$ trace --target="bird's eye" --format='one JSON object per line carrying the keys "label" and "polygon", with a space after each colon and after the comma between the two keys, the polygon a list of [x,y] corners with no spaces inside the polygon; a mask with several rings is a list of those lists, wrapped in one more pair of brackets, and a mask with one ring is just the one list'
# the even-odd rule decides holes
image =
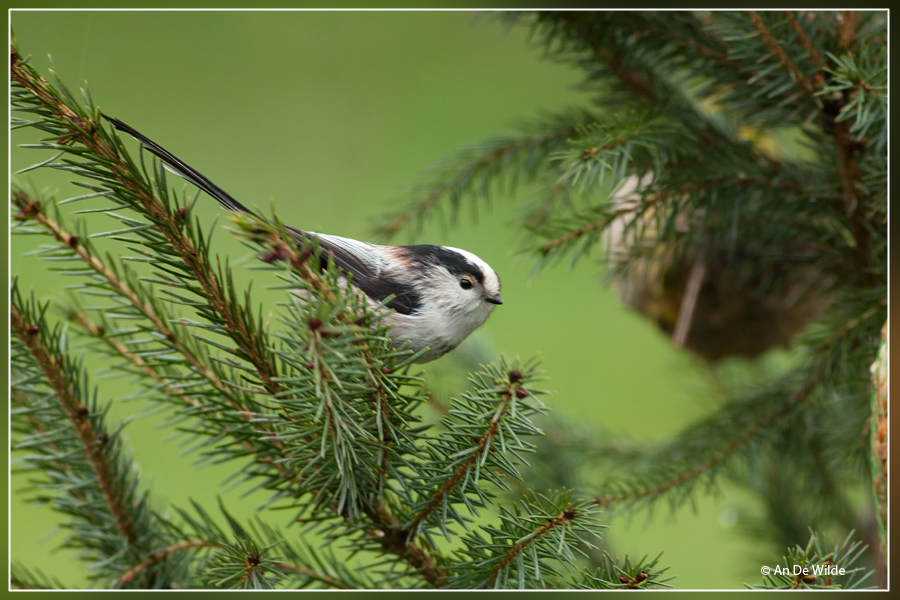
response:
{"label": "bird's eye", "polygon": [[460,285],[462,289],[467,290],[471,289],[474,285],[471,279],[467,277],[465,277],[460,280]]}

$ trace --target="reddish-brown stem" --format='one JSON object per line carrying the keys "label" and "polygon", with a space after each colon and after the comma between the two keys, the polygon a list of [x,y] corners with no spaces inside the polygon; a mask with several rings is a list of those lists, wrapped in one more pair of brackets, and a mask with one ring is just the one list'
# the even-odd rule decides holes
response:
{"label": "reddish-brown stem", "polygon": [[218,547],[218,544],[202,541],[187,541],[174,544],[164,549],[150,555],[140,563],[120,576],[115,585],[116,588],[121,588],[133,581],[136,576],[149,567],[162,561],[174,553],[193,548],[201,548]]}
{"label": "reddish-brown stem", "polygon": [[751,22],[766,44],[772,52],[774,56],[791,76],[800,88],[810,96],[815,97],[815,90],[809,79],[799,70],[771,30],[766,25],[758,11],[747,11],[749,17]]}
{"label": "reddish-brown stem", "polygon": [[10,321],[12,333],[19,339],[40,368],[47,383],[67,415],[71,426],[79,439],[88,462],[92,465],[100,489],[106,501],[107,507],[115,522],[119,534],[131,545],[138,541],[139,536],[134,524],[131,512],[123,497],[123,492],[118,485],[106,452],[105,433],[98,433],[92,425],[90,420],[82,417],[82,406],[67,376],[64,366],[65,357],[51,354],[50,349],[45,346],[37,324],[28,322],[16,304],[10,304]]}
{"label": "reddish-brown stem", "polygon": [[799,41],[809,55],[812,62],[817,69],[821,68],[823,64],[822,57],[815,48],[806,33],[797,20],[793,11],[784,11],[783,13],[790,26],[797,36]]}
{"label": "reddish-brown stem", "polygon": [[488,446],[498,435],[500,424],[504,420],[518,389],[517,384],[511,383],[503,393],[504,402],[484,433],[475,443],[475,448],[471,451],[466,459],[461,462],[454,472],[432,495],[431,501],[424,506],[413,516],[412,521],[408,528],[409,531],[416,531],[420,525],[436,510],[442,506],[445,498],[465,479],[467,473],[481,458]]}
{"label": "reddish-brown stem", "polygon": [[487,582],[486,588],[492,588],[503,569],[513,562],[526,548],[548,533],[559,527],[563,527],[568,526],[569,521],[564,515],[566,511],[562,511],[557,517],[547,520],[533,531],[531,535],[525,536],[509,549],[506,556],[502,559],[491,569],[491,573]]}

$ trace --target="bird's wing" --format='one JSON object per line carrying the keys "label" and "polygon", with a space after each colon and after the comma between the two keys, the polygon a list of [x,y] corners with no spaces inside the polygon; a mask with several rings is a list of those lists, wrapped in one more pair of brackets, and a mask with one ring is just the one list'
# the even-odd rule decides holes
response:
{"label": "bird's wing", "polygon": [[331,256],[335,265],[345,272],[352,274],[352,283],[377,303],[393,296],[385,305],[401,314],[409,315],[421,308],[422,298],[415,285],[408,281],[399,279],[393,276],[390,261],[403,261],[401,257],[396,255],[399,248],[387,247],[333,235],[312,233],[289,227],[290,231],[301,244],[311,237],[317,238],[324,257]]}
{"label": "bird's wing", "polygon": [[383,260],[378,252],[378,247],[373,244],[332,235],[308,232],[291,226],[285,227],[295,238],[300,245],[306,244],[310,238],[317,239],[324,258],[331,254],[336,265],[346,272],[353,274],[355,280],[377,278],[384,267]]}

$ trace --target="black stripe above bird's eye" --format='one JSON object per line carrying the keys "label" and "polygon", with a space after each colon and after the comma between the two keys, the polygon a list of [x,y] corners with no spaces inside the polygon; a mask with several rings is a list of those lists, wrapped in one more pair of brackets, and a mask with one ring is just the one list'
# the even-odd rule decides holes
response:
{"label": "black stripe above bird's eye", "polygon": [[420,268],[432,265],[439,265],[444,267],[451,273],[455,275],[470,275],[476,279],[480,285],[484,283],[484,274],[480,267],[469,261],[464,255],[445,247],[432,245],[401,246],[408,253],[408,257],[415,263],[419,263]]}

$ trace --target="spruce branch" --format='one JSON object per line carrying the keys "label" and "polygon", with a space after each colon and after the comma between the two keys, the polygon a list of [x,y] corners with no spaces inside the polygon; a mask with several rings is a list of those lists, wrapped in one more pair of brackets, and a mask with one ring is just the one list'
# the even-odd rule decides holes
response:
{"label": "spruce branch", "polygon": [[[14,281],[11,293],[10,322],[13,339],[11,397],[13,402],[11,420],[17,436],[14,451],[25,455],[16,461],[24,470],[41,474],[40,487],[48,492],[43,499],[68,517],[65,527],[71,530],[64,544],[82,550],[96,562],[97,568],[90,578],[106,583],[117,578],[120,573],[140,563],[153,546],[165,540],[159,526],[163,519],[148,506],[147,496],[137,493],[138,482],[130,460],[123,451],[119,428],[110,430],[106,424],[106,409],[100,405],[79,359],[71,357],[68,330],[59,324],[53,325],[47,317],[47,305],[23,300]],[[132,582],[132,587],[165,587],[171,584],[169,565],[160,564]]]}
{"label": "spruce branch", "polygon": [[584,579],[576,586],[581,589],[623,590],[636,589],[670,588],[668,582],[673,578],[663,576],[668,569],[664,567],[657,567],[660,556],[648,561],[646,556],[638,561],[634,562],[627,556],[623,559],[615,559],[604,551],[599,567],[595,571],[584,574]]}
{"label": "spruce branch", "polygon": [[[107,133],[98,125],[99,111],[89,112],[81,107],[67,94],[60,94],[12,51],[12,80],[27,96],[23,103],[31,102],[28,97],[35,99],[45,116],[42,127],[51,129],[57,140],[53,146],[78,155],[90,152],[93,161],[63,167],[73,172],[99,181],[101,185],[116,193],[123,204],[129,205],[146,217],[155,230],[163,236],[170,249],[168,263],[179,277],[188,277],[199,286],[194,290],[208,301],[210,316],[219,321],[226,333],[235,340],[242,355],[254,365],[258,375],[268,391],[274,394],[281,390],[276,381],[279,374],[264,349],[267,345],[264,332],[256,329],[236,303],[234,290],[222,285],[204,247],[198,248],[183,227],[188,224],[170,213],[170,205],[157,197],[150,185],[127,155],[116,135]],[[160,192],[166,188],[162,177]]]}
{"label": "spruce branch", "polygon": [[110,434],[95,427],[88,417],[89,410],[80,398],[77,383],[77,365],[70,363],[65,354],[65,347],[60,347],[61,331],[47,332],[48,323],[44,319],[45,307],[24,306],[15,286],[12,291],[13,300],[10,306],[10,329],[39,369],[55,397],[67,415],[71,429],[75,432],[87,460],[92,466],[98,484],[119,535],[130,545],[137,543],[138,535],[130,508],[126,504],[126,492],[120,488],[110,462],[110,457],[105,448]]}
{"label": "spruce branch", "polygon": [[[153,559],[161,558],[164,552],[177,552],[188,549],[213,549],[212,555],[204,550],[204,560],[209,564],[219,564],[218,572],[226,576],[234,587],[266,587],[270,584],[291,579],[297,588],[324,587],[328,589],[371,589],[378,587],[362,572],[356,572],[328,548],[315,548],[306,543],[301,536],[295,539],[257,517],[244,525],[230,514],[220,501],[219,509],[227,524],[227,529],[199,504],[192,503],[192,510],[176,509],[181,522],[169,524],[176,537],[190,540],[175,544],[154,555]],[[276,575],[274,580],[267,574],[270,570]],[[204,567],[203,577],[208,578],[209,574]],[[272,554],[277,549],[279,555]]]}
{"label": "spruce branch", "polygon": [[128,585],[139,575],[149,567],[165,560],[171,555],[176,553],[198,548],[205,548],[216,547],[216,544],[206,541],[195,540],[179,542],[151,554],[136,566],[121,575],[113,587],[118,588],[122,588]]}
{"label": "spruce branch", "polygon": [[574,519],[577,515],[577,510],[568,508],[554,517],[546,519],[525,536],[520,538],[516,542],[500,560],[492,567],[485,586],[490,588],[496,585],[501,574],[508,570],[514,562],[522,560],[521,556],[529,552],[533,546],[541,541],[544,536],[552,535],[557,529],[570,525],[570,519]]}
{"label": "spruce branch", "polygon": [[475,374],[471,379],[477,388],[453,403],[449,415],[441,420],[448,433],[435,441],[431,449],[433,456],[429,462],[419,467],[423,475],[424,492],[411,511],[411,517],[405,527],[411,536],[428,535],[431,528],[438,528],[448,539],[447,518],[462,523],[465,518],[454,508],[456,503],[464,504],[470,513],[477,514],[477,509],[486,505],[488,496],[478,482],[482,479],[504,488],[500,474],[518,475],[515,465],[508,455],[533,451],[533,446],[521,437],[541,433],[529,420],[544,410],[530,385],[536,378],[535,364],[501,364]]}
{"label": "spruce branch", "polygon": [[601,526],[597,517],[597,509],[588,502],[574,498],[571,489],[550,495],[536,495],[510,507],[501,507],[500,522],[497,526],[483,526],[479,528],[486,536],[473,532],[465,536],[465,548],[460,552],[467,560],[458,565],[458,572],[450,583],[454,587],[489,589],[500,589],[553,586],[556,577],[563,577],[563,571],[575,567],[576,556],[583,553],[581,546],[594,547],[593,540],[598,538]]}
{"label": "spruce branch", "polygon": [[[19,226],[27,226],[29,222],[34,222],[61,244],[61,251],[72,254],[86,264],[108,289],[113,290],[121,299],[121,303],[133,309],[149,322],[149,329],[162,338],[166,346],[186,360],[193,374],[200,376],[217,393],[217,397],[261,432],[261,440],[269,439],[276,452],[276,458],[251,452],[260,461],[279,471],[284,478],[296,480],[296,476],[288,472],[284,464],[276,459],[284,457],[284,448],[277,439],[272,439],[273,432],[258,420],[253,420],[257,415],[252,404],[237,394],[235,386],[226,384],[218,368],[194,347],[162,306],[154,301],[154,295],[139,283],[124,265],[117,271],[110,266],[115,263],[111,257],[101,258],[94,249],[89,238],[72,235],[57,219],[49,217],[45,208],[52,205],[27,194],[22,189],[13,189],[12,204],[20,209],[15,216]],[[210,409],[204,397],[185,393],[189,382],[172,376],[162,369],[168,366],[163,363],[149,363],[139,353],[129,350],[128,346],[112,328],[92,322],[84,312],[69,310],[70,318],[94,338],[101,341],[110,350],[109,355],[124,358],[142,374],[163,387],[167,400],[180,401],[184,406],[209,416]],[[246,449],[253,450],[256,446],[247,440],[239,440]],[[54,251],[53,256],[59,258],[58,252]]]}
{"label": "spruce branch", "polygon": [[766,23],[761,15],[758,11],[747,11],[748,16],[753,26],[763,39],[770,49],[773,55],[802,90],[812,97],[816,96],[814,87],[811,82],[798,68]]}
{"label": "spruce branch", "polygon": [[[228,397],[228,389],[214,372],[200,359],[179,342],[179,338],[171,324],[165,321],[146,297],[142,297],[102,261],[93,250],[88,240],[80,239],[62,228],[58,222],[46,215],[42,207],[46,204],[28,195],[23,190],[14,189],[12,196],[12,204],[20,209],[16,216],[18,220],[33,219],[55,239],[68,248],[125,300],[149,321],[151,327],[169,341],[176,352],[191,359],[191,366],[214,386],[219,392]],[[119,352],[128,353],[124,346],[111,338],[107,338]],[[87,329],[100,338],[105,331],[92,325]],[[132,354],[131,361],[141,366],[145,366],[141,358]]]}
{"label": "spruce branch", "polygon": [[[709,475],[714,469],[721,468],[722,464],[738,455],[740,450],[760,435],[770,435],[773,424],[785,421],[796,408],[808,399],[818,383],[817,377],[810,377],[786,399],[775,396],[776,402],[760,403],[758,397],[752,397],[742,403],[729,406],[713,420],[698,425],[679,435],[679,439],[667,444],[647,457],[646,464],[651,465],[649,478],[637,468],[632,474],[650,481],[607,483],[613,487],[627,486],[628,491],[598,496],[593,499],[594,503],[606,508],[619,504],[629,504],[641,501],[654,502],[661,497],[673,493],[685,495],[690,488],[690,482],[705,474]],[[651,474],[661,457],[672,455],[677,447],[682,455],[704,457],[693,465],[688,458],[684,469],[680,469],[671,476],[671,465],[667,466],[664,477]],[[712,434],[715,429],[724,430],[723,424],[741,423],[741,432],[737,435],[723,440]],[[701,440],[697,454],[684,452],[684,448],[689,448],[687,440]],[[723,447],[715,448],[718,442],[724,442]]]}

